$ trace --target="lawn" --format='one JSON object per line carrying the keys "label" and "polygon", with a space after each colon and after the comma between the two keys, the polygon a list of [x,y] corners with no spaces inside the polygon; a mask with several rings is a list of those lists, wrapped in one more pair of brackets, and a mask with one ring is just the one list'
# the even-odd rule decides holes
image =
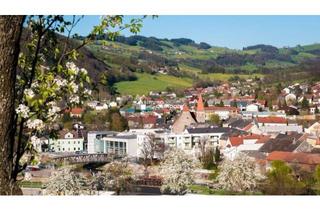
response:
{"label": "lawn", "polygon": [[41,188],[43,187],[43,183],[41,182],[35,182],[27,181],[23,181],[19,183],[20,187],[25,188]]}
{"label": "lawn", "polygon": [[134,81],[126,81],[120,82],[115,85],[120,93],[123,95],[129,94],[132,95],[138,95],[147,94],[151,91],[162,91],[166,89],[167,87],[180,88],[184,88],[191,87],[192,85],[192,79],[186,78],[180,78],[169,75],[160,74],[154,75],[152,75],[144,73],[136,73],[138,80]]}

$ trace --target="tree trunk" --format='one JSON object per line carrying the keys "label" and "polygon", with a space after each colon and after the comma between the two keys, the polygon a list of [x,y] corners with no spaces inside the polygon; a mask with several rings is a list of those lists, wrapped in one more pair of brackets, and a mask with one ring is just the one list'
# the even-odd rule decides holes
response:
{"label": "tree trunk", "polygon": [[24,18],[24,16],[0,16],[0,195],[22,194],[22,192],[17,185],[12,175],[13,173],[13,165],[14,153],[13,149],[15,132],[14,131],[14,125],[15,91],[16,71],[18,58],[20,50],[19,44],[21,35]]}

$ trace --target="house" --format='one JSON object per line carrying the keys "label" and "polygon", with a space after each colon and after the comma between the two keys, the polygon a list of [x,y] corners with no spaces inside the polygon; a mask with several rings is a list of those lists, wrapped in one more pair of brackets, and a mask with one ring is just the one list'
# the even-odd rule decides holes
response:
{"label": "house", "polygon": [[302,133],[303,131],[303,127],[295,122],[294,121],[290,121],[285,118],[277,117],[258,117],[254,119],[254,125],[251,129],[252,133],[263,134],[278,133],[295,132]]}
{"label": "house", "polygon": [[238,108],[234,107],[223,106],[223,107],[214,106],[204,107],[205,113],[205,120],[210,120],[210,116],[213,114],[215,114],[219,116],[220,120],[225,120],[229,119],[229,118],[237,115],[239,110]]}
{"label": "house", "polygon": [[256,104],[250,104],[246,106],[246,111],[249,112],[258,112],[259,110],[259,106]]}
{"label": "house", "polygon": [[157,125],[158,116],[157,115],[149,114],[140,114],[136,115],[131,115],[127,117],[128,124],[129,128],[155,128]]}
{"label": "house", "polygon": [[302,169],[308,171],[313,171],[316,166],[320,164],[320,154],[304,153],[297,152],[299,153],[280,151],[274,151],[267,156],[266,160],[268,161],[267,168],[270,168],[272,161],[279,160],[283,161],[293,166],[297,167],[297,166]]}
{"label": "house", "polygon": [[70,117],[81,118],[81,117],[83,113],[84,109],[79,107],[73,107],[75,108],[67,109],[65,112],[70,114]]}
{"label": "house", "polygon": [[191,125],[192,124],[197,123],[196,117],[194,113],[195,112],[190,112],[188,106],[184,105],[183,110],[178,118],[177,118],[172,126],[172,132],[175,133],[182,133],[185,129],[187,127]]}
{"label": "house", "polygon": [[320,123],[318,122],[316,122],[309,127],[305,129],[305,133],[316,135],[320,135]]}
{"label": "house", "polygon": [[256,112],[243,111],[240,113],[243,118],[248,119],[252,119],[258,117],[279,117],[286,118],[286,113],[284,112],[272,112],[268,111]]}
{"label": "house", "polygon": [[294,152],[304,140],[303,135],[298,133],[291,133],[289,134],[279,134],[274,138],[272,138],[263,145],[259,150],[261,152],[267,153],[268,154],[275,151],[279,151]]}
{"label": "house", "polygon": [[268,136],[253,134],[244,134],[246,135],[233,136],[229,137],[225,147],[222,151],[225,157],[229,159],[233,159],[239,152],[243,152],[254,151],[259,152],[259,149],[271,138]]}
{"label": "house", "polygon": [[59,136],[58,139],[50,139],[49,147],[51,151],[56,152],[79,152],[84,151],[84,137],[81,131],[82,130],[74,131],[76,130],[69,131],[67,130],[63,130],[59,132]]}

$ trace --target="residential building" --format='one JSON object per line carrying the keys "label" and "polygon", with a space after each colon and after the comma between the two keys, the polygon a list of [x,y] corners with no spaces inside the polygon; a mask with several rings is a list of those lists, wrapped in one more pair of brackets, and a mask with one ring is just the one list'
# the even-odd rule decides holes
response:
{"label": "residential building", "polygon": [[70,131],[66,130],[63,130],[59,132],[59,138],[57,139],[50,139],[49,143],[49,147],[51,151],[56,152],[80,152],[84,151],[84,138],[80,132],[74,130]]}

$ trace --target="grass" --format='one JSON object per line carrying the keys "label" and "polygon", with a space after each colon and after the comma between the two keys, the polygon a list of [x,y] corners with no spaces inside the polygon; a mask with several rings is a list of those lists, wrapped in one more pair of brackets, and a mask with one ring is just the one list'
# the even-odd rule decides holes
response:
{"label": "grass", "polygon": [[41,188],[43,187],[43,183],[41,182],[35,182],[27,181],[23,181],[19,183],[20,187],[25,188]]}
{"label": "grass", "polygon": [[260,192],[242,192],[244,193],[231,192],[224,190],[221,189],[217,190],[211,189],[207,186],[199,185],[191,185],[187,188],[193,193],[205,195],[262,195],[262,193]]}
{"label": "grass", "polygon": [[208,74],[199,74],[198,76],[202,79],[218,80],[225,81],[229,81],[227,80],[231,78],[230,77],[237,75],[238,76],[241,78],[246,79],[250,78],[254,78],[256,76],[260,78],[264,76],[261,74],[231,74],[215,73],[210,73]]}
{"label": "grass", "polygon": [[162,91],[167,90],[165,89],[169,87],[178,88],[184,88],[191,87],[192,85],[192,79],[186,78],[178,78],[170,75],[166,75],[162,74],[152,75],[145,73],[136,73],[136,76],[139,78],[135,81],[126,81],[120,82],[115,85],[120,93],[123,95],[124,94],[136,95],[138,94],[140,95],[149,93],[151,91]]}

